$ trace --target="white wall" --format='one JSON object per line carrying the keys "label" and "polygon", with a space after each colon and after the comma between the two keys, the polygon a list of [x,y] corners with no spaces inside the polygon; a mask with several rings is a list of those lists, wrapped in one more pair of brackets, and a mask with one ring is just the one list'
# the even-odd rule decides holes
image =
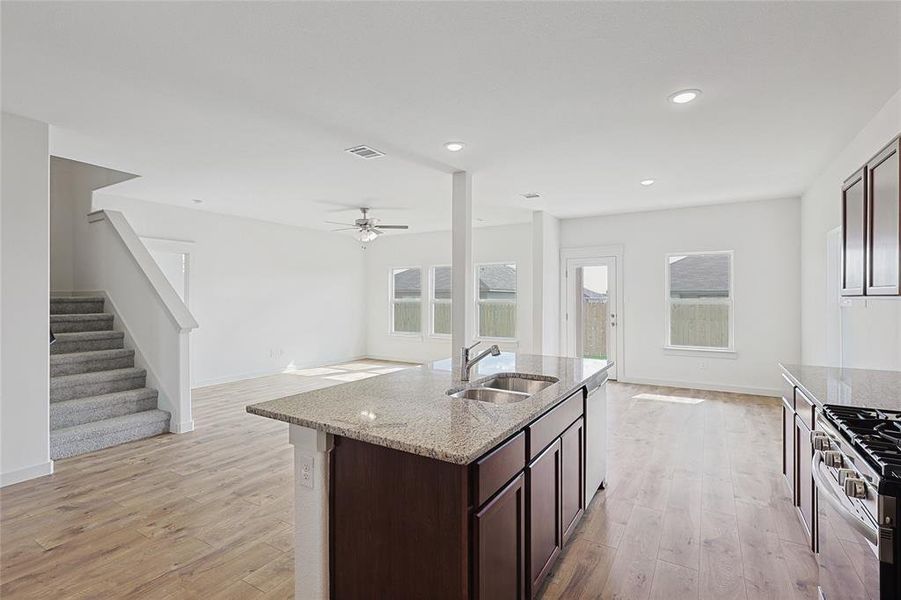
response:
{"label": "white wall", "polygon": [[90,236],[87,216],[92,210],[93,191],[137,177],[136,175],[77,161],[56,157],[50,157],[50,283],[52,292],[70,292],[77,289],[79,261],[77,257],[88,251],[86,245]]}
{"label": "white wall", "polygon": [[190,260],[190,309],[200,325],[191,335],[192,385],[197,386],[308,366],[357,358],[365,353],[363,253],[352,237],[102,194],[95,194],[94,207],[121,210],[139,236],[193,242]]}
{"label": "white wall", "polygon": [[4,113],[0,128],[2,152],[2,200],[0,204],[0,266],[2,270],[2,290],[0,294],[0,328],[2,332],[0,347],[0,486],[53,472],[49,453],[49,356],[48,343],[49,321],[49,130],[47,124]]}
{"label": "white wall", "polygon": [[[561,221],[561,248],[622,244],[623,248],[623,305],[620,309],[619,325],[624,328],[624,348],[617,348],[626,370],[618,370],[619,380],[758,393],[778,393],[779,375],[777,361],[797,361],[800,353],[799,323],[800,315],[800,249],[798,235],[800,224],[800,208],[798,199],[781,199],[566,220]],[[708,353],[681,353],[665,349],[665,257],[669,252],[734,250],[735,355],[731,356]]]}
{"label": "white wall", "polygon": [[[369,245],[366,251],[367,291],[367,355],[375,358],[418,362],[450,357],[452,353],[450,337],[434,337],[425,332],[420,336],[394,335],[389,332],[389,272],[394,267],[422,267],[424,285],[428,280],[428,268],[432,266],[449,266],[451,262],[451,232],[431,232],[418,234],[386,235]],[[514,262],[517,266],[517,340],[515,344],[499,343],[502,349],[523,352],[532,352],[532,225],[527,223],[507,226],[478,228],[473,230],[473,263]],[[424,304],[427,300],[427,293],[424,289]],[[423,328],[427,329],[427,321],[423,320]]]}
{"label": "white wall", "polygon": [[895,324],[901,321],[901,302],[897,299],[873,300],[854,300],[853,306],[840,309],[848,322],[841,324],[842,317],[827,296],[827,233],[841,225],[840,198],[842,182],[901,131],[901,89],[888,102],[829,164],[804,193],[801,201],[802,283],[802,359],[807,364],[831,364],[843,353],[831,346],[841,342],[836,330],[842,328],[845,366],[901,369],[901,356],[898,351],[901,341],[901,333]]}

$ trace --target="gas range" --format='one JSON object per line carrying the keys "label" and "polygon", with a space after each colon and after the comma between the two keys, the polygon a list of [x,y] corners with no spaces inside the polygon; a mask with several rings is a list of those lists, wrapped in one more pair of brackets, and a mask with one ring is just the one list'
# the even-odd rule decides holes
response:
{"label": "gas range", "polygon": [[875,470],[884,486],[901,486],[901,411],[864,408],[828,404],[823,407],[823,413],[837,428],[840,432]]}

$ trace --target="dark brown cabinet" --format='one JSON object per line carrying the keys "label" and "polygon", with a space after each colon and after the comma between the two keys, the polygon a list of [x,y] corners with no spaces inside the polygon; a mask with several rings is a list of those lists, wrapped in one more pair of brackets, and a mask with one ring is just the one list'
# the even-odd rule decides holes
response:
{"label": "dark brown cabinet", "polygon": [[475,551],[473,566],[476,599],[489,600],[501,598],[521,599],[526,597],[526,579],[525,572],[526,542],[525,519],[526,512],[525,477],[522,473],[474,515],[473,540]]}
{"label": "dark brown cabinet", "polygon": [[817,544],[817,497],[812,475],[813,448],[811,438],[811,431],[814,427],[816,415],[815,403],[808,398],[804,391],[783,375],[782,406],[782,472],[789,487],[791,500],[807,536],[811,548],[816,552]]}
{"label": "dark brown cabinet", "polygon": [[562,463],[561,440],[557,439],[533,461],[528,465],[526,472],[529,530],[530,535],[529,550],[530,596],[534,597],[562,548],[561,500]]}
{"label": "dark brown cabinet", "polygon": [[896,139],[869,162],[866,168],[867,194],[867,221],[868,229],[866,241],[867,258],[866,281],[866,295],[898,295],[901,291],[901,186],[901,162],[899,162],[899,140]]}
{"label": "dark brown cabinet", "polygon": [[795,426],[794,421],[795,417],[794,410],[788,399],[783,398],[782,413],[783,442],[782,471],[790,491],[790,495],[794,503],[797,503],[795,475],[796,460],[795,459]]}
{"label": "dark brown cabinet", "polygon": [[585,495],[584,491],[585,479],[585,434],[584,421],[580,418],[568,428],[561,437],[562,467],[562,477],[561,488],[562,494],[561,505],[563,536],[563,542],[566,543],[573,532],[578,521],[584,511]]}
{"label": "dark brown cabinet", "polygon": [[901,295],[901,158],[901,142],[897,137],[843,183],[841,199],[842,227],[842,270],[841,279],[842,295],[847,296],[871,295],[876,296]]}
{"label": "dark brown cabinet", "polygon": [[866,193],[865,168],[862,168],[844,182],[842,190],[842,295],[863,295],[866,264],[865,246],[866,242]]}
{"label": "dark brown cabinet", "polygon": [[797,449],[797,490],[796,494],[798,513],[809,537],[812,549],[816,551],[816,507],[815,488],[812,477],[812,468],[813,450],[810,438],[811,430],[797,414],[795,420],[795,441]]}

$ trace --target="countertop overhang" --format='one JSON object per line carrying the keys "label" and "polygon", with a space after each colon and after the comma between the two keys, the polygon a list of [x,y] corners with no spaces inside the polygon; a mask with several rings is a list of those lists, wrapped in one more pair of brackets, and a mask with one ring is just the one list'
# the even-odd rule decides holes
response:
{"label": "countertop overhang", "polygon": [[510,404],[500,404],[450,397],[446,391],[465,384],[457,377],[456,363],[448,359],[362,380],[298,394],[247,406],[248,413],[456,464],[469,464],[583,386],[593,387],[602,382],[613,363],[602,360],[508,353],[485,359],[476,365],[471,376],[473,382],[496,373],[517,373],[542,375],[558,378],[558,382],[522,401]]}
{"label": "countertop overhang", "polygon": [[892,371],[846,368],[780,363],[783,374],[819,407],[827,404],[901,411],[901,371]]}

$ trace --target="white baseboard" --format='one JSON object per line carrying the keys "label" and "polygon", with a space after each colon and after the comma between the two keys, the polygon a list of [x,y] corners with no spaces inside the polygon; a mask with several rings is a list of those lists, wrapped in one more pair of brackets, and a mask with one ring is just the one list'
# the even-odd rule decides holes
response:
{"label": "white baseboard", "polygon": [[170,423],[170,432],[174,434],[178,434],[190,432],[194,430],[194,421],[190,419],[190,421],[178,423]]}
{"label": "white baseboard", "polygon": [[[201,380],[192,384],[192,389],[235,382],[255,378],[280,374],[288,372],[285,367],[279,368],[247,372],[216,378]],[[331,359],[325,362],[318,361],[293,366],[297,370],[320,367],[328,365],[351,362],[368,358],[366,355],[352,357]]]}
{"label": "white baseboard", "polygon": [[771,397],[777,397],[781,395],[781,390],[777,388],[771,388],[744,386],[738,386],[729,384],[715,383],[704,383],[674,380],[664,380],[628,377],[629,378],[620,377],[619,382],[628,384],[651,385],[656,386],[724,392]]}
{"label": "white baseboard", "polygon": [[54,469],[54,464],[52,460],[50,461],[29,467],[6,473],[0,474],[0,487],[4,487],[32,479],[52,474]]}

